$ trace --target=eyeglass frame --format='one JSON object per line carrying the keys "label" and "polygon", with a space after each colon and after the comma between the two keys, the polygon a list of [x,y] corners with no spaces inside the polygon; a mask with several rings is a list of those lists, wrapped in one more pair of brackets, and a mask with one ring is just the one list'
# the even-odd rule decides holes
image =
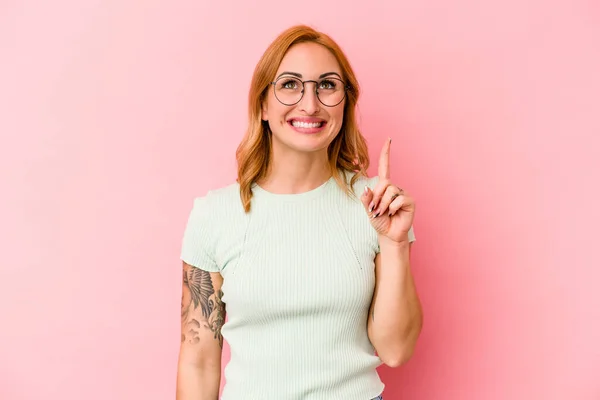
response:
{"label": "eyeglass frame", "polygon": [[[343,91],[344,91],[344,95],[340,101],[334,105],[327,105],[321,100],[319,96],[318,87],[319,81],[311,80],[306,80],[302,81],[299,77],[286,76],[282,76],[274,81],[270,82],[270,85],[273,85],[274,94],[276,99],[282,104],[286,106],[292,106],[297,104],[303,99],[305,92],[305,83],[311,82],[315,83],[315,94],[320,103],[327,107],[333,107],[337,106],[343,102],[347,95],[347,91],[351,89],[351,85],[350,85],[345,82],[340,78],[329,78],[330,80],[333,79],[338,80],[344,84]],[[280,79],[294,79],[302,83],[302,88],[301,95],[298,101],[294,103],[290,104],[284,103],[278,98],[276,92],[275,85]],[[322,80],[327,80],[327,78],[323,78]]]}

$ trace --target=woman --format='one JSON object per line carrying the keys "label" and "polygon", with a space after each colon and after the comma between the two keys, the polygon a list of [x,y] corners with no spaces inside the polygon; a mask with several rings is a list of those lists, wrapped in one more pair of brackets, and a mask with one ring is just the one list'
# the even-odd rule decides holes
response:
{"label": "woman", "polygon": [[255,69],[249,96],[249,128],[237,152],[238,182],[215,190],[195,200],[184,235],[182,252],[183,268],[182,336],[178,367],[177,399],[218,399],[223,337],[231,348],[231,358],[226,369],[222,400],[379,399],[384,387],[375,368],[384,363],[395,368],[410,358],[422,325],[422,312],[410,271],[409,254],[414,235],[412,229],[415,206],[411,197],[389,180],[390,139],[384,143],[379,164],[379,177],[366,177],[369,162],[366,144],[354,118],[359,88],[350,64],[337,44],[326,35],[303,25],[287,29],[270,45]]}

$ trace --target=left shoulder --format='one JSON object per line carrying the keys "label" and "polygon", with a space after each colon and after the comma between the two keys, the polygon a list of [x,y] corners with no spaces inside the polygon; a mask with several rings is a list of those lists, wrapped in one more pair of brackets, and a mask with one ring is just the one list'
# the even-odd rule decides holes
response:
{"label": "left shoulder", "polygon": [[359,198],[367,186],[373,189],[375,185],[379,182],[379,176],[369,177],[363,174],[357,172],[351,171],[343,171],[342,173],[345,177],[348,184],[352,183],[352,178],[356,177],[352,189],[353,193]]}

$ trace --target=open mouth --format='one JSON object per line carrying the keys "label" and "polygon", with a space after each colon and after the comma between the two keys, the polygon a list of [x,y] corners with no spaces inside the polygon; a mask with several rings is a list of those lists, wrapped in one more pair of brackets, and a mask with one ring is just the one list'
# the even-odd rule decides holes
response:
{"label": "open mouth", "polygon": [[292,119],[292,120],[288,121],[289,124],[296,128],[313,129],[319,128],[323,127],[326,123],[326,121],[316,121],[312,122],[302,121]]}

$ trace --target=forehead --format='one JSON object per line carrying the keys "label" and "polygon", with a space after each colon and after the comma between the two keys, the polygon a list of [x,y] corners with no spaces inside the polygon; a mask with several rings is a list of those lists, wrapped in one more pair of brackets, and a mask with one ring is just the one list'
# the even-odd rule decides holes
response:
{"label": "forehead", "polygon": [[298,73],[302,74],[303,78],[313,79],[326,72],[336,72],[341,75],[342,71],[336,58],[328,49],[321,45],[314,43],[300,43],[290,47],[281,62],[277,74],[278,75],[285,71]]}

